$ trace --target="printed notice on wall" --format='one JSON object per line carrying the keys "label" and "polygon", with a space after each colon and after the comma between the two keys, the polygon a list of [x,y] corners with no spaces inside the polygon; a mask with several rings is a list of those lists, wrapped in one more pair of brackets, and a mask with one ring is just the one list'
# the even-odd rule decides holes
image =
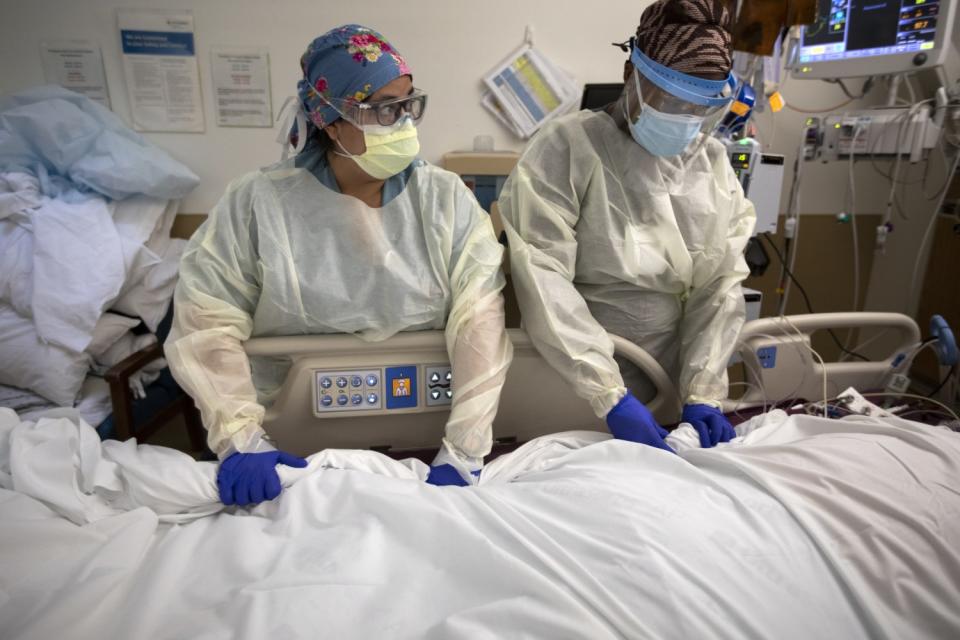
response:
{"label": "printed notice on wall", "polygon": [[211,74],[214,93],[215,111],[218,125],[223,126],[248,127],[273,127],[269,72],[269,59],[267,50],[214,48],[211,52]]}
{"label": "printed notice on wall", "polygon": [[188,11],[139,10],[118,10],[118,21],[121,39],[124,74],[134,130],[154,132],[204,132],[204,119],[195,46],[193,15]]}
{"label": "printed notice on wall", "polygon": [[85,96],[110,109],[110,102],[100,47],[94,42],[82,40],[49,41],[41,43],[41,57],[46,83],[57,84]]}

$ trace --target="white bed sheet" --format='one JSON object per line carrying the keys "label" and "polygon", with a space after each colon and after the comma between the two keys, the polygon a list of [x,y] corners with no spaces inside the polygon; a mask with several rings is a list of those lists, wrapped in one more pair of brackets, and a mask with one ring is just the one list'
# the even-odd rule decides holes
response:
{"label": "white bed sheet", "polygon": [[433,487],[422,482],[427,468],[417,461],[398,462],[372,452],[328,451],[316,454],[306,470],[282,469],[286,490],[279,500],[253,508],[222,510],[216,499],[215,466],[163,447],[99,441],[90,427],[63,419],[23,424],[10,410],[0,410],[0,610],[4,638],[297,638],[331,637],[726,638],[943,638],[960,636],[960,491],[960,435],[901,420],[829,420],[774,412],[740,429],[742,437],[730,446],[700,451],[688,426],[671,438],[679,456],[584,431],[539,439],[487,466],[477,488]]}

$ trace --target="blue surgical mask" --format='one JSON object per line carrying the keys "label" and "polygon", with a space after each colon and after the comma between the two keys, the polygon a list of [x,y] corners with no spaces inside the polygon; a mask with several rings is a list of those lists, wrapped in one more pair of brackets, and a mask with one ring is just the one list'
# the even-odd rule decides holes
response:
{"label": "blue surgical mask", "polygon": [[635,120],[630,119],[625,100],[621,101],[624,116],[628,123],[631,134],[635,141],[653,155],[661,157],[679,156],[696,137],[703,125],[705,118],[700,116],[663,113],[643,103],[637,75],[634,71],[637,95],[641,101],[641,112]]}
{"label": "blue surgical mask", "polygon": [[[699,107],[715,123],[729,104],[736,89],[736,83],[731,73],[725,80],[708,80],[673,70],[650,59],[635,46],[630,57],[634,66],[633,77],[635,90],[641,106],[639,115],[632,120],[627,111],[626,100],[622,101],[624,114],[634,140],[655,156],[670,157],[682,154],[703,128],[708,117],[679,111],[669,113],[654,108],[645,102],[640,83],[641,74],[676,102],[687,103]],[[731,91],[724,96],[727,87]]]}
{"label": "blue surgical mask", "polygon": [[655,156],[667,157],[680,155],[696,137],[703,125],[704,118],[699,116],[685,115],[675,115],[662,113],[647,105],[643,105],[641,112],[636,120],[632,121],[627,117],[631,134],[635,141]]}

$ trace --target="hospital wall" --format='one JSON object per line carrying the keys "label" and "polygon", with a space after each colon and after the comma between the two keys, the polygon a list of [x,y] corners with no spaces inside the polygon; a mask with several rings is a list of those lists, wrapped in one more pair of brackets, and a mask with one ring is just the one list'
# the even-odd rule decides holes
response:
{"label": "hospital wall", "polygon": [[[3,19],[0,23],[0,93],[7,93],[43,83],[39,46],[42,40],[77,38],[96,41],[102,49],[113,109],[129,123],[129,108],[123,82],[116,17],[117,8],[180,8],[193,10],[207,131],[200,134],[146,134],[147,138],[193,168],[202,183],[181,205],[182,212],[203,214],[213,206],[231,179],[280,157],[274,129],[222,128],[215,124],[209,68],[211,46],[262,46],[269,50],[274,113],[294,90],[299,73],[298,60],[308,41],[331,26],[356,21],[380,29],[408,58],[417,85],[429,92],[429,110],[420,130],[424,158],[437,163],[446,151],[470,149],[474,135],[493,135],[496,148],[521,150],[524,143],[507,132],[480,105],[483,75],[522,42],[526,25],[532,27],[535,46],[582,82],[619,82],[625,55],[609,43],[629,38],[647,1],[608,0],[597,6],[578,0],[489,0],[479,3],[409,0],[400,3],[378,0],[344,3],[297,0],[206,0],[202,2],[148,2],[144,0],[1,0]],[[846,209],[847,166],[838,164],[805,164],[800,210],[804,214],[798,272],[819,311],[849,309],[852,303],[851,226],[834,222],[833,215]],[[866,162],[856,164],[857,208],[861,215],[861,300],[871,309],[908,310],[902,299],[929,206],[909,223],[899,223],[886,256],[873,254],[873,229],[884,205],[889,184]],[[785,211],[791,179],[789,175],[806,114],[788,109],[776,114],[762,114],[757,120],[767,151],[785,154],[788,172],[780,209]],[[822,109],[845,101],[839,88],[822,82],[789,80],[783,90],[789,104],[803,109]],[[766,292],[768,311],[776,292],[769,275],[756,283]],[[884,91],[871,94],[875,101]],[[789,308],[796,309],[798,295]]]}

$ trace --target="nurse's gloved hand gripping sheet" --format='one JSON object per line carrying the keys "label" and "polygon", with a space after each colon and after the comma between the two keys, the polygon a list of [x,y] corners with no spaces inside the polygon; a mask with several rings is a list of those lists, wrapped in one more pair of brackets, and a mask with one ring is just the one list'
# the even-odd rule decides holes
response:
{"label": "nurse's gloved hand gripping sheet", "polygon": [[0,636],[6,638],[507,638],[960,638],[960,490],[960,435],[898,419],[825,419],[772,412],[739,427],[734,442],[700,450],[696,431],[684,425],[666,439],[679,455],[592,432],[571,432],[537,439],[486,466],[476,487],[435,487],[424,483],[429,468],[419,461],[396,461],[371,451],[325,451],[310,457],[306,469],[280,468],[285,489],[279,498],[250,509],[224,506],[217,501],[216,466],[167,448],[99,440],[91,426],[62,417],[23,423],[11,410],[0,409]]}

